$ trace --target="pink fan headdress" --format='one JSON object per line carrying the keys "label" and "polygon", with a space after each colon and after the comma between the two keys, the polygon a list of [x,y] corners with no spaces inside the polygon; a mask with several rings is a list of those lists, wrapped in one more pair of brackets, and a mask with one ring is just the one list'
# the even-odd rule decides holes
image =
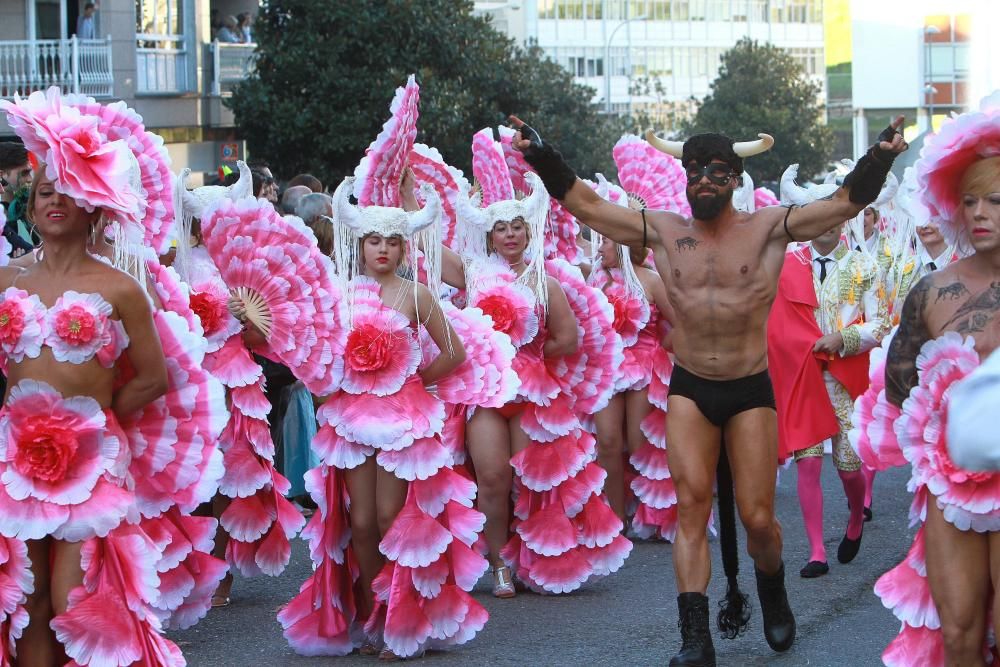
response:
{"label": "pink fan headdress", "polygon": [[150,247],[159,254],[165,252],[171,238],[174,213],[170,161],[160,137],[145,130],[141,117],[123,102],[103,105],[84,95],[64,95],[55,86],[44,92],[36,91],[27,98],[0,102],[0,106],[7,114],[9,123],[31,152],[43,158],[47,177],[53,181],[55,188],[89,211],[100,207],[112,221],[115,244],[115,265],[136,275],[141,275],[142,264],[137,246],[141,244]]}
{"label": "pink fan headdress", "polygon": [[[458,198],[468,191],[469,185],[462,172],[446,163],[438,151],[434,148],[418,143],[413,146],[409,158],[409,165],[418,186],[428,185],[434,189],[441,201],[443,222],[442,241],[448,248],[456,249],[457,216]],[[419,203],[426,204],[422,197],[418,197]]]}
{"label": "pink fan headdress", "polygon": [[405,86],[398,88],[390,106],[391,117],[387,120],[377,138],[370,144],[363,159],[355,170],[354,195],[362,207],[375,205],[390,207],[400,207],[399,185],[408,162],[417,132],[416,127],[418,116],[419,90],[414,75],[410,75]]}
{"label": "pink fan headdress", "polygon": [[[534,292],[537,301],[544,309],[547,302],[546,277],[544,263],[545,225],[549,212],[549,195],[538,175],[530,171],[524,173],[525,187],[530,189],[530,194],[520,201],[516,197],[510,171],[499,142],[494,141],[491,128],[486,128],[473,135],[473,175],[480,189],[471,199],[466,196],[458,197],[459,235],[460,253],[468,266],[489,257],[487,238],[497,222],[508,222],[521,217],[531,233],[524,258],[529,262],[528,269],[517,279],[518,283],[526,285]],[[470,285],[475,291],[475,279]]]}
{"label": "pink fan headdress", "polygon": [[683,168],[678,159],[664,154],[636,135],[624,135],[616,144],[613,150],[613,155],[618,171],[618,181],[629,195],[629,206],[635,210],[650,209],[671,211],[686,216],[690,216],[690,207],[686,199],[686,176]]}
{"label": "pink fan headdress", "polygon": [[143,206],[138,189],[138,168],[125,141],[109,139],[99,131],[100,117],[80,112],[55,86],[45,92],[37,91],[25,99],[15,95],[14,101],[0,101],[0,107],[6,112],[8,123],[23,141],[28,150],[42,157],[47,177],[52,180],[57,191],[72,198],[77,205],[91,211],[99,207],[114,215],[137,221]]}
{"label": "pink fan headdress", "polygon": [[[355,170],[353,178],[346,179],[337,189],[334,196],[334,217],[339,224],[334,225],[334,249],[336,270],[347,280],[362,273],[362,258],[358,252],[358,241],[366,235],[401,236],[406,240],[410,267],[418,267],[418,249],[423,248],[423,267],[426,271],[428,288],[436,295],[440,288],[441,244],[441,218],[446,199],[437,193],[437,186],[427,182],[429,171],[441,179],[448,170],[429,164],[436,160],[429,150],[414,149],[419,108],[419,90],[414,75],[410,75],[405,86],[398,88],[390,105],[391,115]],[[399,187],[404,173],[415,153],[423,181],[418,196],[425,204],[419,212],[403,211]],[[350,203],[349,197],[352,191],[358,202],[358,207]],[[454,198],[446,205],[454,210]],[[414,280],[414,298],[418,281]],[[446,184],[441,190],[446,192],[449,188]]]}
{"label": "pink fan headdress", "polygon": [[967,169],[978,160],[1000,156],[1000,90],[981,101],[979,110],[954,116],[943,123],[938,133],[930,137],[925,143],[915,167],[919,186],[923,193],[923,201],[933,217],[939,219],[942,233],[950,244],[965,246],[970,245],[967,232],[960,221],[956,219],[961,197],[958,186]]}

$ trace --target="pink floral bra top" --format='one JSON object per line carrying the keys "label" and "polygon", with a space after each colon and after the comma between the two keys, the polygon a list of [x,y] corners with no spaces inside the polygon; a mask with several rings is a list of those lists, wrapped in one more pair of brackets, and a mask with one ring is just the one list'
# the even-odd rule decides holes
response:
{"label": "pink floral bra top", "polygon": [[100,364],[110,369],[130,342],[123,325],[119,320],[111,320],[112,306],[98,293],[83,294],[73,291],[66,291],[50,309],[40,301],[38,296],[12,286],[0,294],[0,349],[9,360],[19,364],[25,357],[37,359],[43,346],[49,346],[56,361],[83,364],[96,357]]}

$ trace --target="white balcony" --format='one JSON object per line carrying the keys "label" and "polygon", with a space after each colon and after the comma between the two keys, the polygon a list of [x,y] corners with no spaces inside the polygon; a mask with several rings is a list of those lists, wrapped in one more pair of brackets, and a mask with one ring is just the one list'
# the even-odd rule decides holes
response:
{"label": "white balcony", "polygon": [[0,97],[26,96],[37,90],[44,90],[52,86],[59,86],[64,92],[81,93],[97,98],[104,98],[113,96],[112,54],[110,37],[104,40],[78,40],[75,36],[64,40],[50,40],[0,41]]}
{"label": "white balcony", "polygon": [[176,35],[136,34],[136,93],[144,95],[176,95],[192,92],[188,74],[188,56],[184,38]]}
{"label": "white balcony", "polygon": [[213,41],[209,46],[209,56],[212,67],[211,95],[215,96],[228,95],[231,91],[234,84],[245,79],[252,73],[255,63],[255,54],[256,44],[236,44]]}

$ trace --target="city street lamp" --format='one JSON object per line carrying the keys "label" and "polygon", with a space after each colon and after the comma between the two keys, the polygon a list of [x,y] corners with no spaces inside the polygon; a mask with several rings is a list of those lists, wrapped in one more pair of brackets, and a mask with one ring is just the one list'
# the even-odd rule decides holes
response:
{"label": "city street lamp", "polygon": [[[636,21],[647,20],[645,15],[636,16],[628,18],[615,27],[606,41],[605,46],[604,78],[605,90],[605,113],[611,115],[611,69],[610,48],[612,40],[619,29],[631,22]],[[626,72],[627,76],[630,76],[630,72]]]}
{"label": "city street lamp", "polygon": [[934,97],[938,91],[933,85],[933,70],[932,59],[933,49],[932,44],[927,38],[940,34],[941,30],[935,25],[929,25],[924,27],[925,57],[925,84],[923,88],[924,98],[928,108],[928,130],[933,133]]}

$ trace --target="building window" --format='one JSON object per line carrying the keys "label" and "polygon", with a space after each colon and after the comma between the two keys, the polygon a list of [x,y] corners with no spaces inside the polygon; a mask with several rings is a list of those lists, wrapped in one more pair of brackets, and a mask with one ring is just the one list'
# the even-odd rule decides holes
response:
{"label": "building window", "polygon": [[183,0],[135,0],[136,12],[136,33],[144,35],[173,36],[183,36]]}
{"label": "building window", "polygon": [[185,0],[135,0],[137,73],[137,92],[151,94],[174,94],[187,92],[189,88],[188,66],[184,25]]}

